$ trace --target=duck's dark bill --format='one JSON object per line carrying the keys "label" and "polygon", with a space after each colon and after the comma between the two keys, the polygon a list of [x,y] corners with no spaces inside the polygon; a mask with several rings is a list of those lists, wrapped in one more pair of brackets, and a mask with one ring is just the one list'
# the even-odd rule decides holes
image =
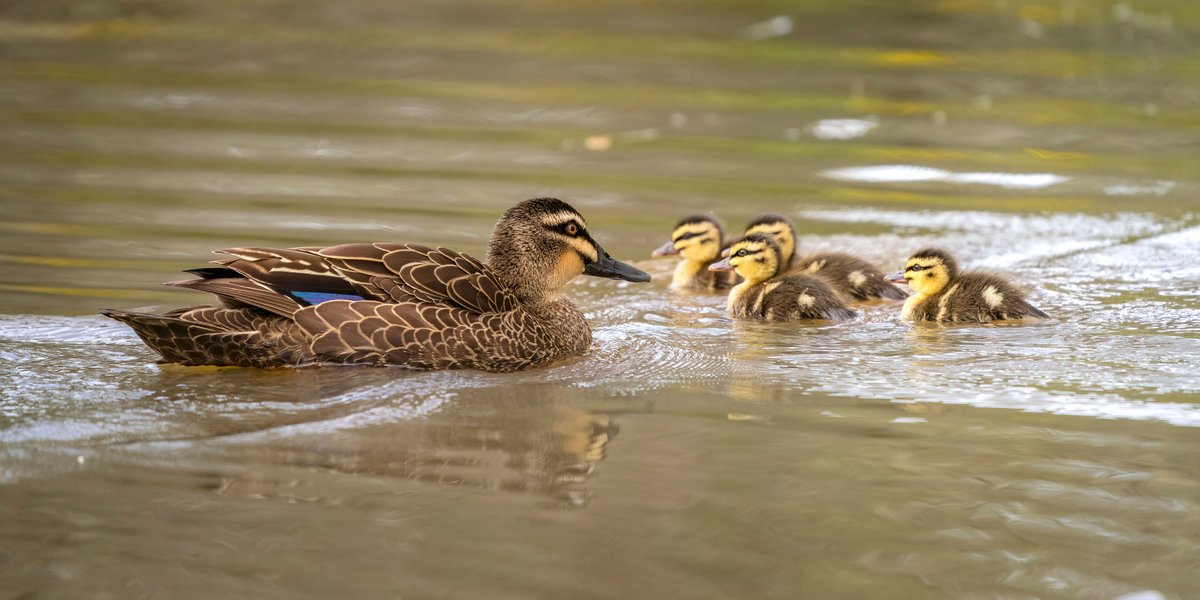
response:
{"label": "duck's dark bill", "polygon": [[895,273],[884,276],[884,280],[893,283],[908,284],[902,273]]}
{"label": "duck's dark bill", "polygon": [[600,249],[598,259],[586,265],[583,272],[585,275],[625,280],[632,282],[648,282],[652,279],[649,274],[625,263],[616,260]]}

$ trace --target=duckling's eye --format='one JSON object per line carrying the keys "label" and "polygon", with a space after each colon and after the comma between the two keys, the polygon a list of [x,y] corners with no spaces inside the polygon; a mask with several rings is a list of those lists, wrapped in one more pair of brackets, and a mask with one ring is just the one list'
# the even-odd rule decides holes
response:
{"label": "duckling's eye", "polygon": [[564,229],[565,233],[572,236],[578,235],[579,231],[578,225],[572,222],[567,224]]}
{"label": "duckling's eye", "polygon": [[921,265],[914,265],[908,268],[908,270],[915,272],[919,272],[927,268]]}
{"label": "duckling's eye", "polygon": [[740,249],[735,255],[735,256],[742,257],[746,256],[750,253],[745,249]]}

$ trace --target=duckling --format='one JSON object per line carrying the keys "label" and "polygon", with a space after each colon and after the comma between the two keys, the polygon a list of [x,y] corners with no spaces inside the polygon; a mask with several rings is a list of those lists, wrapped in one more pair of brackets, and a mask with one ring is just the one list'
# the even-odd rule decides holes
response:
{"label": "duckling", "polygon": [[835,291],[847,300],[892,299],[904,299],[909,295],[903,290],[885,281],[885,274],[883,270],[865,260],[846,253],[834,252],[824,252],[797,257],[796,252],[796,235],[794,227],[788,218],[776,213],[764,213],[749,223],[746,228],[746,234],[763,233],[773,236],[779,244],[784,257],[785,269],[819,276],[825,279]]}
{"label": "duckling", "polygon": [[777,322],[801,319],[845,320],[855,317],[856,313],[845,306],[824,279],[800,273],[783,271],[785,256],[779,245],[772,236],[765,234],[750,234],[733,243],[730,248],[730,256],[710,266],[711,271],[735,269],[745,280],[732,289],[729,295],[727,306],[731,315],[738,318],[757,319]]}
{"label": "duckling", "polygon": [[212,262],[218,266],[191,270],[198,278],[168,284],[215,294],[221,305],[185,308],[159,314],[106,309],[101,313],[129,325],[166,362],[193,365],[280,367],[332,364],[392,365],[421,370],[469,368],[500,372],[527,369],[586,352],[593,338],[583,313],[557,290],[579,274],[641,282],[651,280],[645,272],[611,258],[591,236],[582,215],[568,204],[555,198],[536,198],[516,204],[502,215],[490,240],[486,263],[454,250],[395,243],[367,243],[285,249],[235,248],[216,251],[232,257]]}
{"label": "duckling", "polygon": [[1028,303],[1023,296],[1011,283],[996,275],[978,271],[960,272],[957,263],[947,251],[936,248],[927,248],[913,254],[908,260],[903,272],[888,276],[889,281],[906,282],[915,292],[904,304],[901,315],[903,319],[914,321],[961,322],[983,322],[1031,317],[1036,318],[1048,318],[1047,314]]}
{"label": "duckling", "polygon": [[653,251],[652,257],[678,255],[683,259],[677,265],[672,278],[671,288],[679,290],[721,290],[728,289],[740,282],[741,278],[733,271],[710,271],[707,266],[719,260],[723,238],[723,232],[719,223],[711,217],[697,214],[684,218],[673,228],[672,239]]}

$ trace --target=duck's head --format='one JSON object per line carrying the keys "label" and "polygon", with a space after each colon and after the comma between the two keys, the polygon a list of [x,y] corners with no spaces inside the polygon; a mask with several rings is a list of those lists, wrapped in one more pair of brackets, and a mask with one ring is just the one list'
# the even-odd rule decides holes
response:
{"label": "duck's head", "polygon": [[794,227],[788,218],[778,213],[763,213],[748,223],[744,231],[745,235],[754,234],[764,234],[769,235],[778,243],[782,257],[789,258],[793,256],[796,246],[796,235]]}
{"label": "duck's head", "polygon": [[731,244],[729,256],[710,266],[710,270],[717,271],[734,270],[751,285],[770,279],[779,273],[783,257],[780,246],[770,234],[749,234]]}
{"label": "duck's head", "polygon": [[706,263],[717,259],[720,253],[723,234],[720,224],[713,218],[706,215],[693,215],[682,220],[676,225],[671,235],[672,239],[661,246],[652,253],[652,257],[658,257],[678,254],[687,261]]}
{"label": "duck's head", "polygon": [[958,275],[959,270],[956,262],[950,254],[944,250],[936,248],[927,248],[913,254],[907,261],[903,271],[886,277],[887,282],[906,283],[916,292],[923,295],[930,295],[938,293],[953,279]]}
{"label": "duck's head", "polygon": [[487,261],[491,269],[523,299],[536,300],[550,295],[580,274],[639,282],[651,281],[647,273],[612,258],[591,236],[582,215],[567,203],[554,198],[535,198],[518,203],[505,212],[494,228],[487,255]]}

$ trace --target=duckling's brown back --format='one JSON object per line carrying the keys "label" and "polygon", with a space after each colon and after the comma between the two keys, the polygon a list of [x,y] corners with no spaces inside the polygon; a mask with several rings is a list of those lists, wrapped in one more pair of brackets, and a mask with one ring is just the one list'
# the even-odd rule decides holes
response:
{"label": "duckling's brown back", "polygon": [[791,274],[773,278],[748,290],[736,299],[737,305],[730,305],[734,316],[777,322],[806,319],[844,320],[854,318],[857,314],[845,306],[825,281],[820,278],[801,274]]}
{"label": "duckling's brown back", "polygon": [[852,300],[865,300],[877,298],[903,299],[908,296],[907,292],[885,281],[883,270],[863,259],[849,254],[836,252],[828,252],[803,256],[793,261],[793,271],[818,276],[827,280],[834,291],[844,298]]}
{"label": "duckling's brown back", "polygon": [[1021,292],[1006,279],[993,273],[976,270],[963,273],[949,283],[942,292],[927,299],[913,316],[917,320],[960,322],[986,322],[1030,317],[1039,318],[1049,318],[1046,314],[1029,303]]}

